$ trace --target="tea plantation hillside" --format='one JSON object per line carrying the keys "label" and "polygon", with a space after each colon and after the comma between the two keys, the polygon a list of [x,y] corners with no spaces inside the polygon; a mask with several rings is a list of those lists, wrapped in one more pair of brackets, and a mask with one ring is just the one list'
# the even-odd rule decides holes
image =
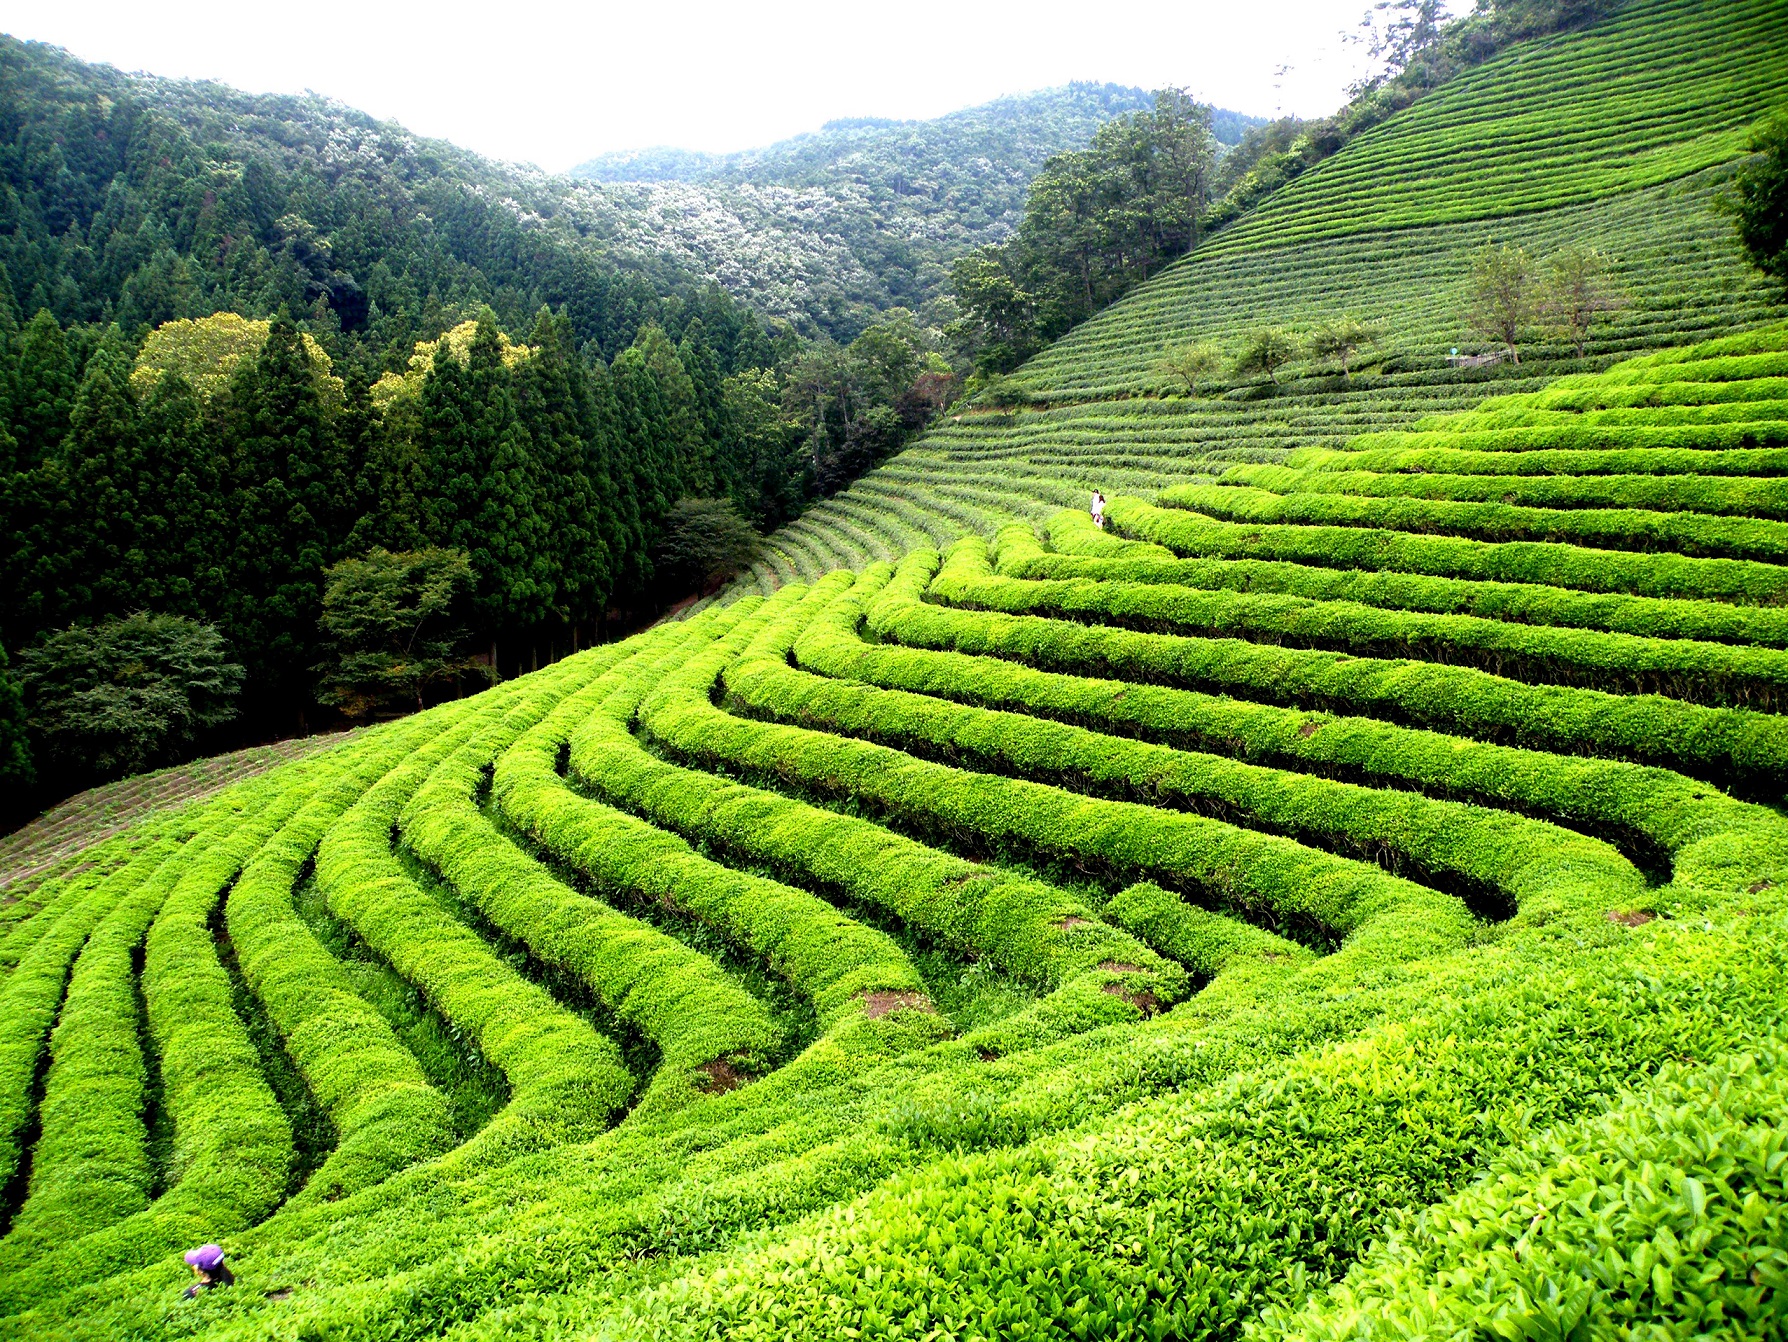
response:
{"label": "tea plantation hillside", "polygon": [[[1051,1337],[1338,1336],[1374,1329],[1780,1336],[1788,1303],[1783,1002],[1787,1001],[1788,566],[1788,327],[1637,359],[1406,431],[1378,432],[1142,500],[1114,495],[1109,534],[1077,513],[737,601],[363,735],[127,829],[42,883],[0,941],[0,1102],[9,1219],[0,1248],[0,1335],[15,1337]],[[237,1284],[180,1303],[183,1247],[222,1242]]]}
{"label": "tea plantation hillside", "polygon": [[[1354,141],[1188,257],[1046,350],[1014,376],[1032,408],[963,416],[777,535],[755,575],[760,590],[897,555],[920,538],[940,543],[1084,501],[1090,488],[1147,492],[1244,461],[1469,406],[1483,395],[1532,389],[1559,373],[1594,369],[1641,350],[1682,344],[1771,319],[1773,292],[1744,259],[1718,202],[1753,121],[1788,100],[1788,5],[1778,0],[1633,0],[1595,27],[1513,47]],[[1473,254],[1487,242],[1522,245],[1538,263],[1571,246],[1593,246],[1608,255],[1618,307],[1590,328],[1585,358],[1542,334],[1514,366],[1456,367],[1450,352],[1488,350],[1464,321]],[[1159,366],[1170,350],[1204,340],[1232,353],[1251,330],[1270,325],[1306,332],[1345,315],[1381,329],[1382,342],[1348,378],[1338,365],[1295,361],[1276,377],[1223,378],[1189,398]]]}
{"label": "tea plantation hillside", "polygon": [[[1675,178],[1635,178],[1559,209],[1255,246],[1218,240],[1021,372],[1035,408],[955,422],[776,538],[771,558],[721,602],[140,818],[43,874],[0,922],[0,1339],[267,1339],[899,1339],[1782,1338],[1788,1318],[1788,324],[1742,267],[1710,202],[1731,155],[1695,156],[1708,123],[1684,122]],[[1451,263],[1493,226],[1551,247],[1593,225],[1618,244],[1629,299],[1580,360],[1542,349],[1507,367],[1454,368],[1434,350]],[[1277,390],[1168,400],[1147,379],[1168,334],[1242,329],[1345,291],[1404,307],[1416,332],[1367,374],[1302,372]],[[1788,70],[1788,27],[1743,22],[1781,6],[1634,3],[1611,19],[1636,45],[1693,30],[1687,53],[1617,67],[1699,107],[1734,67]],[[1467,89],[1484,109],[1571,41],[1599,51],[1601,26],[1521,54]],[[188,1301],[183,1249],[221,1244],[236,1280]],[[1104,530],[1082,511],[1089,481],[1111,496]]]}

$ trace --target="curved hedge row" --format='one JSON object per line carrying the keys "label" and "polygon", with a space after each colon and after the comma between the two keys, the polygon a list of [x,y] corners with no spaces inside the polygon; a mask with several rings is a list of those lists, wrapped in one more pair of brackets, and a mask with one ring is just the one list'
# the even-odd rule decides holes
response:
{"label": "curved hedge row", "polygon": [[[721,1070],[747,1076],[764,1070],[764,1056],[774,1042],[774,1029],[765,1009],[709,960],[656,929],[567,888],[495,829],[473,801],[486,761],[497,760],[496,802],[529,833],[557,832],[550,819],[555,799],[574,800],[551,769],[572,713],[583,706],[590,692],[586,686],[543,715],[534,704],[524,704],[468,742],[436,768],[399,816],[403,838],[497,928],[524,943],[542,960],[575,972],[616,1015],[658,1046],[662,1058],[641,1106],[653,1108],[683,1105],[724,1084]],[[576,660],[579,679],[618,659],[619,647]],[[612,838],[600,850],[612,865],[616,857]]]}
{"label": "curved hedge row", "polygon": [[1277,507],[1257,510],[1267,515],[1251,522],[1225,521],[1186,510],[1204,498],[1197,491],[1221,486],[1184,486],[1162,492],[1160,508],[1114,496],[1106,514],[1121,532],[1161,543],[1178,553],[1238,558],[1277,558],[1337,568],[1385,569],[1484,580],[1538,583],[1583,591],[1624,593],[1663,598],[1720,599],[1763,606],[1788,601],[1788,576],[1777,566],[1760,562],[1596,550],[1545,542],[1488,542],[1457,537],[1416,535],[1389,528],[1272,522]]}
{"label": "curved hedge row", "polygon": [[1788,651],[1524,624],[1475,616],[1390,610],[1349,601],[1106,579],[1012,579],[994,573],[977,582],[954,570],[938,583],[938,594],[956,605],[1020,614],[1044,613],[1151,631],[1191,632],[1211,638],[1240,638],[1292,647],[1343,650],[1373,657],[1412,657],[1434,663],[1463,663],[1527,682],[1593,686],[1705,703],[1774,709],[1788,689]]}
{"label": "curved hedge row", "polygon": [[441,1014],[475,1041],[481,1053],[510,1080],[512,1102],[472,1140],[479,1151],[517,1153],[599,1134],[628,1102],[635,1085],[617,1046],[518,974],[405,873],[392,850],[392,832],[400,810],[431,770],[480,729],[480,716],[507,708],[515,690],[508,689],[432,712],[439,731],[366,791],[323,836],[316,856],[316,878],[330,908],[409,981],[417,985]]}
{"label": "curved hedge row", "polygon": [[1788,609],[1574,591],[1542,584],[1460,579],[1390,571],[1324,568],[1301,563],[1252,559],[1181,558],[1150,542],[1128,541],[1093,527],[1086,513],[1057,513],[1045,523],[1052,550],[1044,551],[1030,525],[1004,527],[995,538],[998,573],[1009,578],[1114,580],[1301,597],[1321,601],[1348,601],[1374,607],[1538,625],[1600,630],[1643,637],[1788,647]]}
{"label": "curved hedge row", "polygon": [[[230,980],[219,959],[208,919],[218,899],[248,858],[303,800],[303,790],[282,777],[262,775],[203,808],[201,829],[183,850],[170,886],[154,880],[133,895],[155,913],[144,943],[141,989],[147,1027],[157,1053],[164,1105],[173,1135],[164,1176],[168,1190],[139,1210],[100,1195],[94,1209],[106,1223],[87,1220],[86,1231],[48,1245],[0,1277],[0,1301],[14,1311],[120,1272],[142,1268],[206,1235],[228,1234],[266,1216],[285,1196],[293,1151],[291,1126],[261,1072],[260,1058],[233,1006]],[[147,917],[126,915],[119,905],[118,943],[107,947],[115,974]],[[104,1171],[91,1157],[67,1172],[71,1199],[82,1198]],[[120,1000],[111,1026],[122,1047],[127,1027],[130,1048],[136,1045],[136,1009],[132,1002],[127,1026]],[[141,1120],[134,1115],[118,1132],[127,1142],[142,1139]],[[141,1094],[139,1054],[128,1094],[118,1098],[126,1104]],[[146,1179],[134,1201],[146,1200]],[[106,1212],[134,1211],[120,1220]]]}
{"label": "curved hedge row", "polygon": [[[1689,704],[1655,695],[1624,696],[1565,686],[1528,685],[1469,668],[1276,647],[1231,639],[1182,638],[1032,616],[993,615],[929,605],[884,630],[908,642],[999,654],[1048,669],[1090,671],[1138,681],[1200,687],[1337,712],[1368,712],[1406,723],[1448,729],[1479,739],[1670,765],[1712,781],[1728,780],[1772,797],[1779,791],[1783,761],[1788,760],[1788,724],[1778,715]],[[959,581],[982,593],[995,591],[985,543],[972,537],[952,547],[938,581],[943,592]]]}
{"label": "curved hedge row", "polygon": [[[1100,733],[1006,711],[950,704],[926,695],[830,680],[763,660],[727,672],[728,690],[746,706],[776,717],[910,749],[919,745],[946,759],[967,759],[1000,773],[1026,778],[1063,778],[1068,787],[1211,814],[1361,858],[1411,866],[1427,881],[1505,900],[1512,908],[1582,902],[1620,908],[1643,899],[1644,879],[1625,859],[1602,842],[1508,812],[1430,799],[1416,792],[1371,788]],[[859,643],[851,632],[890,576],[885,569],[869,571],[814,620],[795,647],[802,664]],[[1315,884],[1313,873],[1287,882],[1294,887]]]}
{"label": "curved hedge row", "polygon": [[1639,474],[1613,475],[1495,475],[1380,472],[1353,468],[1343,459],[1328,463],[1329,469],[1296,469],[1289,466],[1239,465],[1225,471],[1219,483],[1245,485],[1278,495],[1319,493],[1380,498],[1405,498],[1516,505],[1528,509],[1637,510],[1788,520],[1788,479],[1758,477]]}
{"label": "curved hedge row", "polygon": [[[1014,709],[1075,724],[1387,786],[1505,806],[1629,843],[1639,854],[1670,860],[1676,882],[1714,890],[1737,889],[1760,880],[1788,881],[1788,824],[1771,808],[1734,800],[1681,773],[1620,761],[1513,748],[1357,716],[1337,717],[1161,686],[1044,671],[995,657],[838,637],[845,630],[816,628],[794,646],[799,661],[825,674],[990,707]],[[936,566],[935,554],[911,555],[866,609],[867,624],[885,636],[918,632],[947,645],[951,613],[920,603]]]}
{"label": "curved hedge row", "polygon": [[327,828],[377,779],[429,738],[435,724],[412,721],[348,748],[317,767],[314,793],[245,867],[226,899],[226,922],[243,975],[280,1032],[288,1052],[336,1131],[336,1145],[292,1203],[338,1200],[453,1145],[454,1133],[449,1106],[378,1011],[356,992],[339,964],[292,908],[293,888]]}
{"label": "curved hedge row", "polygon": [[[1718,1057],[1766,1036],[1777,1018],[1785,964],[1766,934],[1725,946],[1678,932],[1643,950],[1586,947],[1575,960],[1465,980],[1412,1018],[1197,1092],[1119,1111],[1095,1131],[938,1161],[734,1257],[637,1295],[595,1336],[720,1336],[743,1339],[835,1338],[848,1329],[884,1333],[895,1318],[987,1336],[1195,1337],[1232,1335],[1264,1308],[1296,1300],[1340,1277],[1397,1218],[1469,1184],[1498,1149],[1538,1131],[1581,1152],[1585,1134],[1545,1130],[1597,1114],[1615,1092],[1647,1085],[1654,1071],[1679,1057]],[[1759,1135],[1754,1118],[1767,1088],[1725,1122],[1703,1126],[1707,1142],[1770,1153],[1780,1134]],[[1720,1239],[1692,1237],[1681,1247],[1693,1281],[1744,1288],[1702,1254]],[[1759,1198],[1753,1205],[1750,1245],[1777,1213]],[[1733,995],[1722,1002],[1691,967],[1724,979]],[[1733,1226],[1730,1200],[1710,1186],[1722,1229]],[[1643,1222],[1621,1224],[1623,1247],[1649,1234]],[[1584,1247],[1602,1251],[1593,1228]]]}
{"label": "curved hedge row", "polygon": [[[1135,970],[1105,971],[1144,979],[1159,1001],[1174,1001],[1185,991],[1181,975],[1129,937],[1103,925],[1086,905],[1063,890],[946,855],[871,824],[758,789],[739,788],[725,799],[711,795],[717,780],[688,791],[684,805],[696,804],[703,830],[750,854],[791,867],[884,908],[933,938],[990,960],[1012,976],[1052,989],[1108,963],[1137,966]],[[881,748],[852,743],[858,754],[830,756],[823,768],[815,767],[830,738],[740,719],[713,707],[708,688],[743,667],[774,659],[773,647],[792,641],[803,618],[835,597],[840,582],[818,585],[779,622],[773,605],[688,661],[647,696],[639,714],[642,728],[687,759],[723,764],[839,793],[848,783],[853,796],[885,806],[897,795],[909,803],[919,800],[887,771],[868,791],[864,787],[882,764],[937,769]],[[572,767],[594,787],[602,756],[584,752],[574,737]],[[756,656],[740,656],[761,631]],[[667,808],[661,818],[679,828],[679,818]],[[798,753],[801,745],[813,746],[817,753]],[[684,824],[699,818],[686,810]]]}
{"label": "curved hedge row", "polygon": [[[1274,1309],[1262,1318],[1262,1338],[1355,1339],[1371,1326],[1405,1333],[1506,1334],[1511,1325],[1554,1335],[1632,1335],[1647,1329],[1681,1335],[1768,1336],[1782,1324],[1781,1289],[1788,1267],[1788,1162],[1783,1159],[1783,1114],[1788,1111],[1788,1072],[1780,1034],[1700,1067],[1669,1061],[1649,1083],[1625,1094],[1609,1112],[1546,1131],[1494,1162],[1477,1183],[1394,1229],[1343,1281],[1297,1314]],[[1469,1293],[1445,1289],[1453,1282],[1470,1282]]]}
{"label": "curved hedge row", "polygon": [[1402,494],[1370,495],[1325,491],[1273,491],[1226,477],[1215,485],[1176,485],[1159,496],[1163,504],[1226,520],[1273,524],[1332,525],[1393,530],[1414,535],[1467,536],[1495,543],[1531,542],[1649,553],[1668,553],[1749,563],[1775,564],[1788,555],[1788,524],[1772,520],[1624,507],[1586,508],[1539,507],[1504,501],[1478,502]]}
{"label": "curved hedge row", "polygon": [[67,903],[44,911],[46,922],[0,990],[0,1185],[12,1182],[21,1158],[23,1132],[33,1108],[32,1083],[50,1031],[57,1018],[72,965],[93,930],[119,901],[167,862],[193,830],[182,815],[159,821],[151,830],[159,836],[120,867],[89,882],[70,877]]}
{"label": "curved hedge row", "polygon": [[[33,1148],[28,1193],[0,1247],[0,1278],[14,1275],[41,1255],[146,1207],[154,1182],[144,1118],[148,1077],[139,1037],[134,956],[181,870],[171,855],[100,921],[77,958],[49,1045],[51,1059],[39,1108],[39,1136]],[[186,850],[202,849],[211,839],[203,824]]]}

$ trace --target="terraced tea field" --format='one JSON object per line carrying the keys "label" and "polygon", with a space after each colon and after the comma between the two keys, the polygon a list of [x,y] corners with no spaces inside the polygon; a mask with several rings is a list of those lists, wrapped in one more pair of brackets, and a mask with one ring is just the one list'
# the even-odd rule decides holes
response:
{"label": "terraced tea field", "polygon": [[[1645,350],[1676,347],[1776,319],[1775,293],[1745,261],[1719,203],[1751,122],[1788,99],[1788,5],[1779,0],[1635,0],[1594,28],[1512,48],[1353,142],[1186,258],[1042,352],[1014,376],[1033,406],[1008,414],[966,414],[776,535],[747,588],[762,591],[902,554],[911,544],[993,534],[1012,520],[1036,521],[1098,488],[1150,495],[1175,483],[1209,479],[1235,461],[1269,462],[1298,447],[1340,443],[1357,433],[1408,426],[1426,415],[1466,409],[1484,396],[1534,390],[1561,374],[1598,370]],[[1488,350],[1464,321],[1473,253],[1486,242],[1519,244],[1538,262],[1577,244],[1603,251],[1619,306],[1592,326],[1583,360],[1556,336],[1536,329],[1518,365],[1458,368],[1450,352]],[[1219,380],[1200,399],[1178,394],[1159,362],[1173,349],[1204,340],[1232,352],[1249,330],[1270,325],[1306,332],[1347,314],[1379,328],[1384,337],[1353,377],[1309,359],[1287,367],[1275,388],[1260,378]]]}
{"label": "terraced tea field", "polygon": [[[1788,817],[1788,330],[1712,207],[1742,126],[1788,69],[1782,5],[1635,1],[1602,26],[1511,52],[1356,142],[1260,212],[1021,370],[1035,401],[1015,415],[965,414],[778,535],[750,578],[680,619],[135,820],[46,872],[0,923],[0,1337],[104,1339],[1249,1339],[1780,1336],[1788,1325]],[[1577,360],[1541,345],[1515,367],[1449,365],[1458,266],[1489,229],[1544,250],[1586,238],[1615,249],[1628,299]],[[1320,316],[1344,304],[1396,327],[1383,359],[1356,376],[1294,368],[1284,386],[1164,398],[1151,369],[1167,343]],[[1595,96],[1622,110],[1633,154],[1579,174]],[[210,1240],[226,1248],[237,1282],[183,1302],[181,1251]],[[1530,173],[1495,175],[1492,128],[1514,107]],[[1447,165],[1483,150],[1484,214],[1463,216]],[[1110,495],[1106,530],[1081,511],[1094,484]],[[1406,193],[1363,189],[1428,163]]]}
{"label": "terraced tea field", "polygon": [[[1788,759],[1788,570],[1779,563],[1788,457],[1788,331],[1779,326],[1578,376],[1408,430],[1364,435],[1142,499],[1113,494],[1108,533],[1073,511],[737,600],[350,740],[129,828],[44,885],[0,945],[0,1109],[9,1200],[0,1257],[0,1334],[18,1337],[1015,1336],[1333,1335],[1360,1318],[1540,1321],[1566,1309],[1592,1328],[1718,1320],[1748,1336],[1779,1328],[1785,1298],[1780,1002],[1788,999],[1788,825],[1778,808]],[[211,1238],[228,1247],[239,1282],[174,1310],[182,1249]],[[1533,1272],[1574,1294],[1535,1299]]]}
{"label": "terraced tea field", "polygon": [[26,895],[39,878],[64,859],[79,860],[79,853],[99,840],[120,830],[153,811],[188,802],[281,763],[337,742],[331,736],[312,736],[242,750],[92,788],[64,802],[0,840],[0,897],[8,907]]}

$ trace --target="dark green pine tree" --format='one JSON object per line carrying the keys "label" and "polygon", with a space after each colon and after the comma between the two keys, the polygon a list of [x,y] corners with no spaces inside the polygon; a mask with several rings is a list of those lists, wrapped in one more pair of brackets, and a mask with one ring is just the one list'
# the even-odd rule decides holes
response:
{"label": "dark green pine tree", "polygon": [[12,404],[12,431],[16,444],[16,469],[27,469],[46,458],[59,446],[68,426],[77,388],[76,373],[60,326],[47,310],[39,310],[21,332],[17,344],[17,385]]}
{"label": "dark green pine tree", "polygon": [[36,775],[28,740],[26,710],[21,686],[13,673],[4,648],[0,646],[0,820],[10,823],[21,819],[41,809],[34,799]]}
{"label": "dark green pine tree", "polygon": [[650,577],[647,528],[651,498],[644,443],[629,436],[630,415],[619,394],[617,380],[592,347],[586,356],[588,400],[588,419],[583,433],[590,455],[601,464],[598,479],[607,481],[606,536],[613,569],[612,601],[643,592]]}
{"label": "dark green pine tree", "polygon": [[649,544],[676,499],[683,492],[677,469],[677,447],[657,380],[638,348],[629,348],[615,359],[609,370],[618,412],[618,427],[639,508],[642,530]]}
{"label": "dark green pine tree", "polygon": [[653,323],[643,328],[625,359],[638,358],[655,384],[661,422],[656,431],[664,456],[668,501],[687,495],[710,495],[714,489],[712,465],[713,442],[703,421],[700,399],[694,382],[662,328]]}
{"label": "dark green pine tree", "polygon": [[144,589],[149,566],[141,542],[144,483],[137,431],[137,411],[129,380],[131,365],[116,339],[108,339],[90,358],[72,407],[68,429],[54,455],[69,501],[66,528],[61,539],[67,599],[75,618],[124,613],[156,605],[155,594]]}
{"label": "dark green pine tree", "polygon": [[336,558],[351,524],[353,474],[337,442],[299,333],[283,315],[274,324],[255,362],[243,364],[230,388],[228,418],[236,449],[230,466],[234,545],[227,567],[223,628],[244,662],[254,694],[247,708],[251,715],[309,701],[309,669],[315,662],[323,569]]}
{"label": "dark green pine tree", "polygon": [[161,612],[205,620],[224,603],[229,530],[218,455],[212,449],[199,400],[185,379],[169,374],[161,378],[138,409],[137,427],[139,450],[139,544],[145,556],[144,605]]}
{"label": "dark green pine tree", "polygon": [[695,394],[696,408],[705,441],[711,448],[721,440],[724,424],[724,402],[723,377],[716,355],[707,341],[704,325],[699,318],[691,321],[677,347],[678,360],[688,376]]}
{"label": "dark green pine tree", "polygon": [[17,354],[19,335],[18,313],[9,275],[5,266],[0,263],[0,479],[19,468],[18,443],[13,433],[14,409],[18,399],[17,368]]}
{"label": "dark green pine tree", "polygon": [[518,406],[535,446],[540,477],[538,485],[553,562],[552,576],[560,619],[576,629],[599,623],[614,587],[609,538],[615,528],[607,512],[612,490],[603,456],[589,440],[592,416],[585,370],[576,350],[575,335],[567,316],[541,309],[528,340],[534,354],[519,368],[515,384]]}
{"label": "dark green pine tree", "polygon": [[474,633],[498,643],[533,634],[552,612],[551,558],[539,501],[540,475],[529,433],[519,418],[493,316],[484,313],[462,369],[442,340],[423,387],[421,414],[427,477],[435,490],[430,542],[467,552],[477,580],[473,598]]}

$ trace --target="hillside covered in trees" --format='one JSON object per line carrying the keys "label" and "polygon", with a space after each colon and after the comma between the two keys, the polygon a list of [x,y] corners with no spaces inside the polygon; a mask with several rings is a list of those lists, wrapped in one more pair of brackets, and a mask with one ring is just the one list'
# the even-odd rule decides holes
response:
{"label": "hillside covered in trees", "polygon": [[[1062,88],[1015,96],[924,122],[861,118],[831,121],[820,130],[761,149],[722,155],[663,149],[606,154],[575,167],[571,175],[604,184],[615,234],[636,247],[655,245],[793,319],[804,315],[841,337],[851,335],[876,311],[898,305],[935,318],[948,291],[950,265],[969,250],[1006,241],[1018,227],[1030,182],[1051,156],[1083,148],[1107,121],[1151,107],[1152,95],[1138,88],[1074,83]],[[1228,150],[1261,120],[1218,109],[1212,120],[1216,154]]]}

